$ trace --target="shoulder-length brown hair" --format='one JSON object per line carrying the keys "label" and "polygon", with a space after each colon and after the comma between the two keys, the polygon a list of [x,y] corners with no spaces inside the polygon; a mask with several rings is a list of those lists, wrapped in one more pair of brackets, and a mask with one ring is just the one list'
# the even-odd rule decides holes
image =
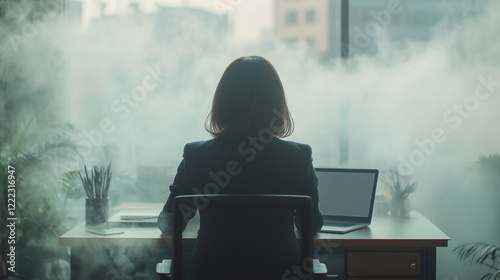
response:
{"label": "shoulder-length brown hair", "polygon": [[242,138],[259,133],[263,129],[272,128],[273,136],[281,138],[289,136],[293,131],[293,122],[288,109],[282,84],[276,70],[269,61],[262,57],[256,56],[238,58],[229,65],[223,74],[218,84],[214,97],[211,111],[207,118],[205,125],[206,130],[215,137],[221,136],[233,138]]}

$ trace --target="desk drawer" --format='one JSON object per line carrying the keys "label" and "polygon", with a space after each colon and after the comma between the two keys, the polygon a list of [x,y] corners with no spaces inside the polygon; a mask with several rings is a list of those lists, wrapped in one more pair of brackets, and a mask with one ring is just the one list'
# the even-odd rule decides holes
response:
{"label": "desk drawer", "polygon": [[349,252],[347,256],[347,274],[350,276],[384,276],[382,275],[390,276],[418,276],[421,272],[421,259],[420,252]]}

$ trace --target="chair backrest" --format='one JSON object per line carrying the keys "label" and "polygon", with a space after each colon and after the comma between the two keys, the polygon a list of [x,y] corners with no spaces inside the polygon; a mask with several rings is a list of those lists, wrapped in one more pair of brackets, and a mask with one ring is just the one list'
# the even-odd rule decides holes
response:
{"label": "chair backrest", "polygon": [[[224,206],[224,204],[233,205],[236,203],[239,205],[253,205],[257,204],[263,206],[275,207],[292,208],[296,210],[295,214],[299,220],[297,227],[300,233],[300,239],[301,259],[304,263],[309,260],[312,264],[313,246],[312,217],[312,201],[311,197],[302,195],[263,194],[219,194],[217,195],[187,195],[177,196],[174,201],[172,243],[172,279],[179,280],[183,279],[182,270],[182,248],[183,244],[182,231],[182,214],[179,206],[183,203],[189,203],[198,198],[208,199],[210,205]],[[313,271],[307,269],[301,274],[302,279],[313,279]]]}

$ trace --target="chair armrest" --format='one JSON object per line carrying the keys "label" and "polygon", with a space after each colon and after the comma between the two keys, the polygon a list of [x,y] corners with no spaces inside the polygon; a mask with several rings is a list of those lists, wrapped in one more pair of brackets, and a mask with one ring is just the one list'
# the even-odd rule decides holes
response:
{"label": "chair armrest", "polygon": [[160,280],[166,280],[171,279],[171,260],[169,259],[164,259],[161,263],[157,263],[156,270],[157,275],[158,275]]}
{"label": "chair armrest", "polygon": [[315,275],[323,275],[324,273],[325,277],[328,271],[326,265],[323,263],[319,263],[321,262],[317,259],[313,259],[313,271]]}

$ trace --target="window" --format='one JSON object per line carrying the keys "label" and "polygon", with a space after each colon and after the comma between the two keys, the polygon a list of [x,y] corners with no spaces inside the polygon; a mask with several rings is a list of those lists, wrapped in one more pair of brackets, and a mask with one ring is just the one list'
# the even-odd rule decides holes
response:
{"label": "window", "polygon": [[285,24],[288,25],[294,25],[298,23],[298,13],[295,11],[288,11],[290,12],[286,12],[285,17]]}
{"label": "window", "polygon": [[310,23],[309,24],[317,22],[316,21],[316,10],[312,9],[310,9],[306,11],[306,23]]}
{"label": "window", "polygon": [[130,3],[130,8],[133,13],[138,13],[139,11],[139,4],[137,3]]}
{"label": "window", "polygon": [[100,7],[101,15],[104,15],[106,11],[107,5],[106,3],[100,3]]}
{"label": "window", "polygon": [[315,49],[316,47],[316,38],[314,37],[307,37],[306,40],[307,46],[311,49]]}
{"label": "window", "polygon": [[298,39],[293,37],[289,37],[291,38],[286,38],[284,41],[285,45],[288,47],[294,49],[292,48],[297,48],[298,46]]}

